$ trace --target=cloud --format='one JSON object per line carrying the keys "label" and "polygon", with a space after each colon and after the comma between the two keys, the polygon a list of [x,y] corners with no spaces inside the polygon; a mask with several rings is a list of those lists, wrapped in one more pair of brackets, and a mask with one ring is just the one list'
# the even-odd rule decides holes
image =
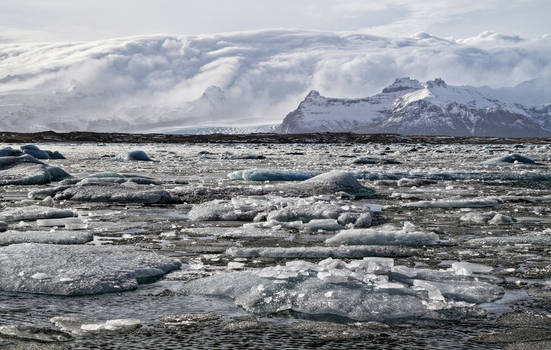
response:
{"label": "cloud", "polygon": [[[143,36],[88,42],[58,43],[0,43],[0,129],[31,131],[42,129],[61,130],[136,131],[167,127],[276,123],[293,109],[309,90],[316,89],[328,96],[345,97],[363,97],[378,92],[397,77],[410,76],[424,81],[440,76],[453,85],[487,85],[495,87],[512,86],[527,80],[536,79],[541,83],[529,85],[549,90],[551,82],[540,80],[551,72],[551,37],[529,40],[514,36],[487,32],[467,39],[445,39],[424,33],[408,37],[391,38],[364,34],[283,30],[269,30],[190,36]],[[548,102],[541,91],[530,103]],[[214,85],[221,89],[208,89]]]}

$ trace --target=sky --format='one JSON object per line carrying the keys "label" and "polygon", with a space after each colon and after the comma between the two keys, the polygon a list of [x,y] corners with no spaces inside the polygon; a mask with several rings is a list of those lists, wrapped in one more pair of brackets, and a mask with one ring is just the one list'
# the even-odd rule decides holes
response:
{"label": "sky", "polygon": [[253,30],[272,28],[287,28],[323,31],[348,31],[394,37],[411,35],[418,32],[427,32],[440,37],[460,38],[474,36],[484,31],[518,35],[525,38],[538,38],[551,32],[548,22],[548,16],[551,11],[551,0],[381,0],[377,1],[355,0],[200,0],[77,0],[0,0],[0,42],[67,41],[86,41],[157,33],[186,35]]}

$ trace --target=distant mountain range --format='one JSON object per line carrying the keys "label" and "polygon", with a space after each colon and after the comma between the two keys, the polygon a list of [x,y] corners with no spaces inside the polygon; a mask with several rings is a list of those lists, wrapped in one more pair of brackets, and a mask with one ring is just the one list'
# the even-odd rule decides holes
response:
{"label": "distant mountain range", "polygon": [[489,136],[512,137],[551,136],[551,104],[536,106],[529,106],[518,103],[509,102],[509,96],[514,95],[514,89],[492,89],[487,87],[453,86],[438,78],[424,83],[410,78],[400,78],[374,96],[354,99],[325,97],[315,90],[310,92],[297,108],[286,116],[277,131],[283,133],[334,132],[379,133],[395,133],[411,135]]}
{"label": "distant mountain range", "polygon": [[[383,37],[360,33],[274,29],[254,31],[196,35],[153,35],[78,42],[0,42],[0,131],[31,132],[50,130],[59,132],[78,131],[146,133],[215,133],[273,132],[275,125],[281,132],[331,131],[477,134],[481,132],[540,135],[549,131],[549,107],[541,104],[551,103],[551,36],[529,39],[486,32],[471,38],[441,38],[424,32],[402,37]],[[407,75],[425,81],[439,75],[456,85],[491,86],[478,88],[446,87],[439,82],[423,83],[408,79],[401,79],[387,87],[396,77]],[[349,97],[354,99],[329,99],[313,93],[280,125],[282,120],[313,88],[328,96]]]}

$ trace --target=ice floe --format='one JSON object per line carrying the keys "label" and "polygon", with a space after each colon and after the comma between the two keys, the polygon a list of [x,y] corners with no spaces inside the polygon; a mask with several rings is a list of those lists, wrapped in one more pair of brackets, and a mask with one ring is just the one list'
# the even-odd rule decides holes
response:
{"label": "ice floe", "polygon": [[362,157],[357,159],[356,159],[352,162],[355,164],[400,164],[402,163],[394,159],[386,158],[366,157]]}
{"label": "ice floe", "polygon": [[[339,192],[343,192],[356,197],[369,197],[375,195],[375,190],[364,186],[360,184],[354,175],[349,172],[337,170],[335,170],[321,174],[307,180],[299,182],[279,184],[278,186],[273,186],[273,190],[287,192],[290,194],[313,195],[330,194],[334,194]],[[265,186],[266,188],[270,188],[269,186]]]}
{"label": "ice floe", "polygon": [[482,212],[484,213],[476,212],[470,212],[460,217],[459,221],[464,224],[477,225],[506,225],[514,223],[516,220],[509,216],[501,214],[492,211],[490,212]]}
{"label": "ice floe", "polygon": [[106,202],[129,203],[156,204],[169,203],[180,203],[181,201],[178,197],[166,190],[158,189],[151,189],[146,186],[127,186],[116,184],[109,184],[105,183],[102,185],[93,184],[68,187],[61,191],[57,192],[53,198],[56,200],[67,200],[85,202]]}
{"label": "ice floe", "polygon": [[0,211],[0,220],[8,222],[14,222],[28,220],[64,218],[74,217],[78,214],[74,210],[70,209],[64,209],[52,208],[41,206],[36,206],[34,205],[32,206],[9,208]]}
{"label": "ice floe", "polygon": [[126,291],[137,288],[139,282],[159,277],[180,267],[180,262],[152,252],[143,251],[125,246],[53,245],[47,244],[23,243],[0,248],[0,265],[2,269],[0,276],[0,290],[5,291],[49,294],[58,295],[84,295]]}
{"label": "ice floe", "polygon": [[510,155],[489,159],[481,163],[487,165],[514,165],[518,164],[531,165],[544,165],[535,161],[527,157],[517,154],[510,154]]}
{"label": "ice floe", "polygon": [[428,201],[421,201],[406,203],[402,204],[402,207],[409,208],[476,208],[493,207],[497,206],[503,202],[497,197],[477,197],[479,198],[461,199],[463,198],[453,199],[443,199]]}
{"label": "ice floe", "polygon": [[386,225],[372,229],[360,229],[342,230],[334,236],[326,240],[326,244],[331,245],[393,245],[416,246],[435,244],[439,239],[438,235],[432,232],[426,232],[422,231],[409,222],[405,222],[402,228],[398,228],[392,225]]}
{"label": "ice floe", "polygon": [[56,244],[83,244],[93,240],[93,234],[88,232],[78,231],[9,231],[0,233],[0,245],[6,245],[22,243],[33,243]]}
{"label": "ice floe", "polygon": [[234,180],[257,181],[301,181],[309,179],[322,173],[318,171],[283,170],[281,169],[249,169],[247,170],[241,170],[229,173],[227,178]]}
{"label": "ice floe", "polygon": [[20,325],[6,325],[4,326],[0,326],[0,337],[12,338],[17,340],[32,341],[41,343],[45,343],[66,342],[72,340],[73,337],[68,333],[52,329],[32,326]]}
{"label": "ice floe", "polygon": [[87,333],[114,332],[128,332],[140,328],[142,325],[141,321],[137,319],[114,319],[103,321],[94,321],[75,317],[57,316],[50,319],[50,322],[63,331],[75,334],[76,335],[81,335]]}
{"label": "ice floe", "polygon": [[393,246],[381,246],[371,245],[369,246],[351,246],[329,247],[318,246],[302,247],[266,247],[248,248],[232,247],[227,249],[225,253],[229,256],[247,258],[279,258],[292,259],[296,258],[307,259],[324,259],[326,258],[355,259],[367,257],[405,257],[414,255],[415,249]]}
{"label": "ice floe", "polygon": [[334,316],[363,321],[379,321],[414,318],[443,319],[464,316],[475,304],[492,301],[499,298],[503,292],[502,288],[484,280],[483,276],[472,276],[458,275],[453,271],[408,268],[404,266],[395,266],[392,258],[365,258],[347,263],[340,260],[326,259],[316,264],[298,260],[287,263],[283,266],[268,267],[261,269],[221,273],[208,277],[188,282],[183,289],[187,293],[231,297],[235,303],[250,312],[262,315],[288,311],[304,314],[330,317]]}
{"label": "ice floe", "polygon": [[60,168],[48,166],[30,155],[21,155],[23,156],[11,157],[0,157],[0,186],[9,185],[37,185],[46,184],[55,181],[59,181],[70,176],[70,175]]}
{"label": "ice floe", "polygon": [[487,237],[470,239],[465,243],[469,246],[473,246],[478,247],[482,245],[497,246],[513,245],[522,244],[528,244],[546,246],[551,246],[551,230],[548,229],[542,232],[535,232],[523,233],[518,235],[502,236],[491,236]]}

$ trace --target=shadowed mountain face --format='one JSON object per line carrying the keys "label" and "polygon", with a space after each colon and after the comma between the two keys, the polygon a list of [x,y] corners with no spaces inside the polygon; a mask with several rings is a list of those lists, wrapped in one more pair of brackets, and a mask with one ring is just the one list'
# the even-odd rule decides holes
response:
{"label": "shadowed mountain face", "polygon": [[551,110],[548,105],[530,107],[500,99],[500,91],[487,88],[478,88],[467,86],[450,86],[441,79],[437,79],[423,83],[409,78],[400,78],[374,96],[358,99],[340,99],[323,97],[316,91],[312,91],[300,104],[297,109],[287,115],[278,130],[283,133],[330,132],[395,133],[415,135],[488,136],[511,137],[539,137],[551,135]]}

